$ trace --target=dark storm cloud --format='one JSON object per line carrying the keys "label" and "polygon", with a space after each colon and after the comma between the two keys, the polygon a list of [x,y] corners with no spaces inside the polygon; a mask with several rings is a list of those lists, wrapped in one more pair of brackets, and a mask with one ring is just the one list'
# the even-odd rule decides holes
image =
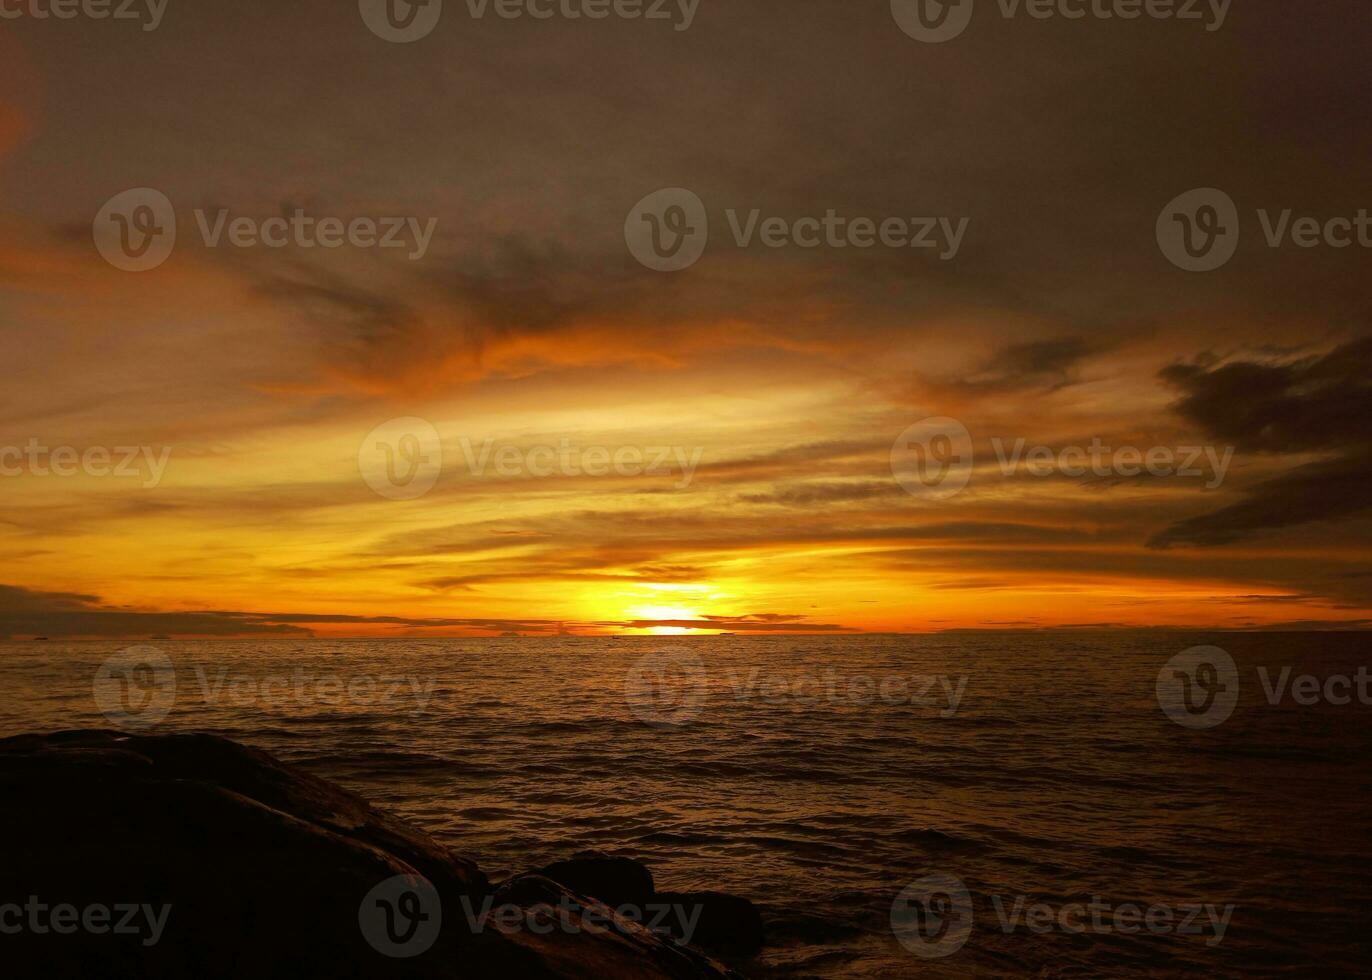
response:
{"label": "dark storm cloud", "polygon": [[1241,450],[1278,454],[1338,453],[1337,457],[1295,466],[1286,473],[1246,489],[1244,499],[1219,510],[1176,522],[1148,542],[1154,547],[1227,544],[1267,530],[1344,520],[1372,510],[1372,386],[1367,375],[1372,363],[1372,340],[1362,339],[1344,345],[1324,355],[1293,361],[1234,361],[1211,366],[1201,363],[1172,365],[1161,376],[1184,393],[1176,410],[1214,439],[1235,442]]}
{"label": "dark storm cloud", "polygon": [[1298,467],[1278,478],[1260,483],[1245,491],[1245,499],[1222,509],[1177,522],[1149,540],[1152,547],[1165,548],[1176,545],[1224,545],[1244,539],[1260,532],[1321,522],[1335,522],[1354,517],[1372,509],[1372,455],[1363,450],[1359,455]]}
{"label": "dark storm cloud", "polygon": [[1235,443],[1241,450],[1292,453],[1338,449],[1372,442],[1372,377],[1372,337],[1347,343],[1321,356],[1283,362],[1231,361],[1207,368],[1206,363],[1176,364],[1161,371],[1161,378],[1184,394],[1175,409],[1213,438]]}

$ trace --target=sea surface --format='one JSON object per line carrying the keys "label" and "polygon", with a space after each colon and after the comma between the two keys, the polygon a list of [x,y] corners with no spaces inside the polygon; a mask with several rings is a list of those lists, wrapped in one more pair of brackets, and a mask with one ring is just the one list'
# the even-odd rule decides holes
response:
{"label": "sea surface", "polygon": [[[1273,705],[1264,686],[1310,674],[1336,696],[1369,660],[1369,635],[1354,633],[974,633],[921,636],[383,640],[161,641],[124,658],[125,643],[60,642],[0,644],[0,734],[120,725],[158,732],[206,730],[266,749],[405,816],[498,879],[586,847],[642,859],[665,890],[716,889],[750,897],[764,909],[773,944],[745,973],[784,977],[1360,975],[1367,972],[1372,904],[1372,710],[1353,693],[1346,705],[1284,691]],[[1162,710],[1157,683],[1172,657],[1199,645],[1219,646],[1233,658],[1239,698],[1227,720],[1208,728],[1183,727]],[[965,886],[972,907],[937,906],[972,913],[949,931],[912,932],[910,895],[922,906],[930,882]],[[141,675],[132,700],[110,701],[129,661],[162,663]],[[1037,931],[1012,917],[1017,905],[1048,905]],[[1190,908],[1228,913],[1222,933],[1201,910],[1182,934]],[[1095,902],[1101,925],[1069,909]],[[1154,929],[1133,926],[1151,909]]]}

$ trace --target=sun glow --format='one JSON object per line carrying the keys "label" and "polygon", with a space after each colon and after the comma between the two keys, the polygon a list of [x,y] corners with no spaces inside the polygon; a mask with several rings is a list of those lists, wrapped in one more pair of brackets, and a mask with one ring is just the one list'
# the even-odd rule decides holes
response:
{"label": "sun glow", "polygon": [[[701,618],[700,611],[683,606],[645,604],[626,607],[626,618],[634,620],[663,620],[668,621],[695,620]],[[656,626],[650,628],[633,631],[647,635],[681,635],[697,632],[689,628],[678,626]]]}

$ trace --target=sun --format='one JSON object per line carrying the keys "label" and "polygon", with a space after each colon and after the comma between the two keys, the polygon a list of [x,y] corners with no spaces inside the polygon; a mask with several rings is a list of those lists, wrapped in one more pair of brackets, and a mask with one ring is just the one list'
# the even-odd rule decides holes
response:
{"label": "sun", "polygon": [[[635,620],[657,620],[672,621],[696,620],[701,618],[699,611],[683,606],[645,604],[626,607],[627,618]],[[640,631],[647,635],[681,635],[696,632],[695,630],[679,626],[653,626]]]}

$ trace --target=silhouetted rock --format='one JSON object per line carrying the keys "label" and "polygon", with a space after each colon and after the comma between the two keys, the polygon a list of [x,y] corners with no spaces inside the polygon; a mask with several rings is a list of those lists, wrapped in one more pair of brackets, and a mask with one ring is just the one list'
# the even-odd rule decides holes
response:
{"label": "silhouetted rock", "polygon": [[494,927],[536,960],[543,972],[539,977],[584,977],[591,980],[608,977],[671,978],[675,980],[704,977],[742,978],[699,950],[675,942],[595,899],[572,892],[561,884],[536,873],[517,876],[495,892],[491,922],[500,923],[502,906],[510,917],[519,909],[516,925],[511,929],[508,919]]}
{"label": "silhouetted rock", "polygon": [[[582,851],[566,860],[555,862],[532,873],[562,884],[573,893],[595,899],[611,908],[637,915],[644,922],[659,922],[670,927],[670,935],[711,952],[734,957],[746,957],[756,954],[764,944],[764,926],[758,909],[748,899],[713,891],[691,892],[656,892],[651,871],[639,862],[594,851]],[[669,914],[661,914],[664,907],[669,907]],[[677,908],[686,910],[685,915],[678,913]]]}
{"label": "silhouetted rock", "polygon": [[654,882],[651,872],[643,865],[631,859],[588,850],[576,853],[569,859],[552,863],[534,872],[561,884],[574,893],[594,898],[611,907],[629,905],[644,906],[654,894]]}
{"label": "silhouetted rock", "polygon": [[[765,936],[764,925],[759,911],[751,901],[740,897],[712,891],[686,893],[672,892],[658,892],[652,902],[699,910],[700,914],[688,939],[692,944],[712,953],[727,956],[752,956],[764,946]],[[675,926],[681,918],[671,915],[665,920]],[[673,935],[682,938],[681,930],[673,928]]]}
{"label": "silhouetted rock", "polygon": [[698,980],[736,976],[702,954],[610,915],[613,929],[534,933],[548,915],[546,899],[570,893],[551,882],[506,887],[506,922],[492,929],[481,914],[497,899],[476,864],[453,855],[426,835],[331,783],[289,768],[268,755],[220,738],[200,735],[137,736],[93,731],[0,739],[0,920],[21,930],[0,937],[4,977],[187,977],[476,978],[493,977]]}

